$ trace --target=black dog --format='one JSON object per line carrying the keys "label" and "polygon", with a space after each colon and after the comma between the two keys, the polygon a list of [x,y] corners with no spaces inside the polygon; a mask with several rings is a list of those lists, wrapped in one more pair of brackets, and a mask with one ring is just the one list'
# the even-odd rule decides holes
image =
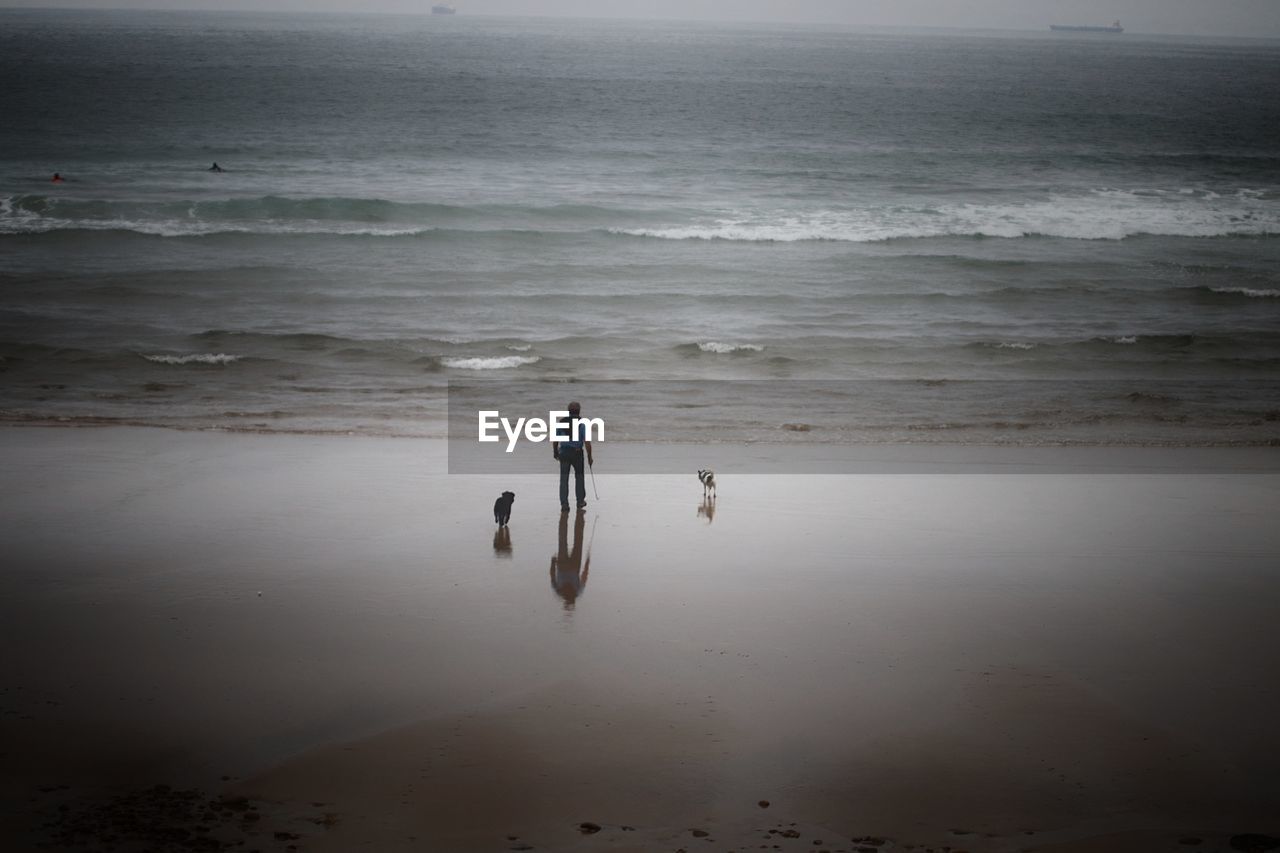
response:
{"label": "black dog", "polygon": [[514,493],[509,491],[504,491],[501,496],[495,501],[494,508],[494,514],[495,522],[500,526],[505,526],[509,520],[511,512],[511,506],[515,497]]}

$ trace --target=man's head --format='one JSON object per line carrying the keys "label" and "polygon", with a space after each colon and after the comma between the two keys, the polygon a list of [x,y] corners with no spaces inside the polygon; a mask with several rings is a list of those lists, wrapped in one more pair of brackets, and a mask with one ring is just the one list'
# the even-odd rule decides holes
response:
{"label": "man's head", "polygon": [[570,416],[575,417],[579,416],[581,409],[580,403],[576,401],[573,401],[569,403],[567,408]]}

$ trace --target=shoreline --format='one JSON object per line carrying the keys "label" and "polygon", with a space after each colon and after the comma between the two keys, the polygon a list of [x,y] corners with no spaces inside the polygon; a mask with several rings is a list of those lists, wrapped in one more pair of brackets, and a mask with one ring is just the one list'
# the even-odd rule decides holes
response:
{"label": "shoreline", "polygon": [[[779,440],[686,442],[624,439],[599,443],[622,462],[609,472],[616,475],[681,474],[718,456],[742,463],[736,469],[749,474],[824,474],[843,475],[907,473],[1160,474],[1228,473],[1233,474],[1280,474],[1280,446],[1272,442],[1205,444],[1158,444],[1098,442],[1032,444],[965,442],[824,442]],[[547,445],[521,443],[516,453],[506,454],[501,445],[491,448],[442,436],[330,430],[283,430],[215,426],[189,427],[141,423],[48,421],[36,422],[0,422],[0,433],[49,430],[94,431],[152,431],[190,435],[313,440],[359,440],[421,443],[445,460],[446,474],[462,476],[485,476],[546,473]]]}
{"label": "shoreline", "polygon": [[[1270,516],[1280,490],[1273,450],[1248,450],[1235,473],[1195,470],[1189,449],[1093,454],[1070,475],[992,472],[993,451],[950,453],[950,473],[776,476],[718,469],[720,498],[705,502],[693,474],[613,475],[608,443],[597,451],[600,498],[583,515],[559,516],[553,474],[448,476],[445,442],[118,429],[0,431],[8,488],[0,498],[0,518],[11,552],[0,608],[14,635],[0,697],[0,727],[6,746],[0,837],[19,848],[55,836],[91,847],[92,826],[127,830],[94,810],[145,811],[162,821],[188,789],[220,802],[206,837],[246,840],[264,850],[499,850],[830,849],[1090,850],[1164,849],[1194,835],[1198,850],[1226,851],[1237,833],[1275,833],[1275,687],[1257,675],[1280,667],[1280,581],[1274,570],[1280,539]],[[497,536],[488,508],[505,487],[517,492],[509,533]],[[143,806],[116,798],[152,790]]]}
{"label": "shoreline", "polygon": [[[576,379],[570,384],[547,379],[449,380],[447,390],[423,388],[369,391],[375,399],[364,406],[338,396],[318,405],[315,387],[303,384],[277,401],[250,403],[239,391],[208,382],[250,380],[219,372],[195,383],[157,376],[114,392],[93,392],[107,407],[73,402],[77,392],[64,382],[16,383],[16,395],[34,393],[40,404],[33,409],[7,407],[0,415],[0,425],[149,427],[193,431],[450,439],[454,446],[475,441],[480,411],[508,412],[518,420],[548,412],[552,396],[564,394],[592,400],[593,416],[609,423],[609,434],[638,446],[678,444],[820,448],[860,448],[881,446],[1058,448],[1083,447],[1280,447],[1280,385],[1269,380],[1145,379],[1026,380],[1002,379],[863,380],[747,379],[653,381]],[[206,393],[197,404],[172,398],[179,390],[188,395]],[[491,422],[490,437],[502,432]]]}

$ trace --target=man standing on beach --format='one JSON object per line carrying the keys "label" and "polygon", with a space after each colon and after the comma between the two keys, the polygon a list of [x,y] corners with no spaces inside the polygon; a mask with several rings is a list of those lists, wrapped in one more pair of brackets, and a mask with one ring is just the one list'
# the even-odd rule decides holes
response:
{"label": "man standing on beach", "polygon": [[559,495],[562,513],[569,513],[568,486],[570,470],[574,471],[576,482],[577,509],[582,510],[587,506],[583,461],[584,448],[588,466],[593,466],[592,443],[584,438],[586,426],[580,420],[581,407],[579,402],[573,401],[568,404],[570,439],[565,441],[553,442],[553,455],[560,463]]}

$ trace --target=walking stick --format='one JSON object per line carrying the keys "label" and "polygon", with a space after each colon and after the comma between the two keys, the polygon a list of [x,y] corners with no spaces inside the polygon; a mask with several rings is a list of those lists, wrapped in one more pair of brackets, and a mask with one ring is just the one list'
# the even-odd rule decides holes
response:
{"label": "walking stick", "polygon": [[594,473],[593,466],[589,462],[588,467],[591,475],[591,479],[593,487],[593,492],[595,496],[595,500],[599,501],[598,491],[594,477]]}
{"label": "walking stick", "polygon": [[586,559],[589,565],[592,544],[593,546],[595,532],[599,517],[598,513],[593,520],[592,530],[587,544],[586,553]]}

